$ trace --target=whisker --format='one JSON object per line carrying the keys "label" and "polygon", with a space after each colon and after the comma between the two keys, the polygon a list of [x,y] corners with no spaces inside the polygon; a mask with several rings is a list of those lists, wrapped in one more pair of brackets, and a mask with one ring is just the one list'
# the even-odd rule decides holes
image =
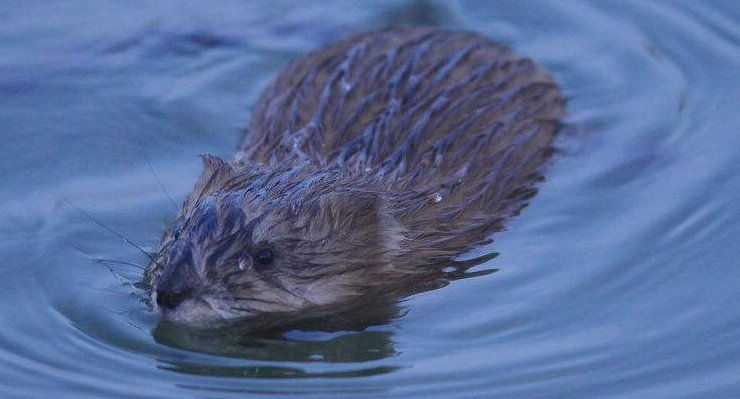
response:
{"label": "whisker", "polygon": [[105,261],[101,261],[93,257],[81,249],[71,244],[66,244],[70,247],[76,250],[84,255],[89,259],[97,262],[104,265],[113,276],[115,278],[122,284],[127,284],[131,282],[122,275],[118,273],[109,265]]}
{"label": "whisker", "polygon": [[145,270],[145,267],[139,265],[131,262],[99,258],[89,258],[92,260],[100,262],[105,262],[109,263],[125,265],[136,268],[137,269],[143,271]]}
{"label": "whisker", "polygon": [[71,207],[99,226],[110,232],[120,238],[126,243],[130,245],[135,248],[143,254],[154,263],[161,266],[153,256],[149,253],[120,233],[105,225],[96,219],[91,215],[75,205],[65,197],[62,197],[65,202]]}
{"label": "whisker", "polygon": [[100,291],[108,292],[109,293],[119,295],[123,295],[127,296],[130,295],[130,292],[124,292],[118,291],[111,289],[105,288],[101,288]]}
{"label": "whisker", "polygon": [[137,143],[140,147],[142,151],[142,154],[149,168],[156,180],[158,184],[166,196],[176,212],[180,211],[176,203],[165,188],[163,183],[154,169],[146,153],[145,148],[141,142],[137,140]]}
{"label": "whisker", "polygon": [[96,257],[71,244],[66,244],[84,255],[90,260],[101,263],[108,263],[126,265],[140,270],[145,272],[145,267],[132,262],[100,258]]}
{"label": "whisker", "polygon": [[118,291],[113,289],[107,288],[100,288],[91,286],[87,284],[81,283],[77,284],[83,287],[87,290],[91,290],[104,292],[119,295],[130,295],[130,292],[128,292]]}

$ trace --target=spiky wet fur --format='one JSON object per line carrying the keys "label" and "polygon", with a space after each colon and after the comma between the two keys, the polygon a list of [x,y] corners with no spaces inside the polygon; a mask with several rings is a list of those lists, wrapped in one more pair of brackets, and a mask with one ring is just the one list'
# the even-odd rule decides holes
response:
{"label": "spiky wet fur", "polygon": [[[315,315],[391,296],[398,297],[429,287],[429,279],[439,277],[437,267],[469,248],[487,241],[507,217],[517,213],[534,193],[538,167],[545,161],[565,103],[550,76],[532,62],[477,34],[424,28],[398,28],[361,33],[292,61],[265,90],[256,105],[246,139],[231,164],[211,156],[204,157],[205,170],[179,214],[175,227],[165,235],[157,260],[147,269],[146,280],[154,292],[160,289],[192,290],[189,300],[173,311],[162,310],[164,319],[205,325],[266,314]],[[253,261],[254,251],[266,247],[274,250],[275,261],[266,267]]]}

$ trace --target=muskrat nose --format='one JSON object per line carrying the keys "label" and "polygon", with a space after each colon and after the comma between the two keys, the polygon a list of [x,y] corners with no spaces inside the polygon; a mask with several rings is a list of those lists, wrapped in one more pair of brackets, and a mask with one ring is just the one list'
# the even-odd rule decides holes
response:
{"label": "muskrat nose", "polygon": [[191,294],[191,290],[188,289],[184,290],[161,290],[157,290],[157,296],[156,301],[159,306],[165,308],[174,309],[178,306]]}

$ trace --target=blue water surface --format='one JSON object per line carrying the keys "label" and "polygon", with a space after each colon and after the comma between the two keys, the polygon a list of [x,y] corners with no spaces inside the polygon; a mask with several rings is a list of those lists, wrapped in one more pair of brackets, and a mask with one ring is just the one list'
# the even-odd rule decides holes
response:
{"label": "blue water surface", "polygon": [[[321,1],[71,0],[67,1],[2,0],[0,14],[0,398],[333,398],[740,398],[740,48],[740,4],[733,0],[692,1],[482,0],[434,1]],[[162,340],[155,329],[158,320],[132,285],[141,271],[123,264],[111,264],[112,272],[94,258],[145,264],[144,256],[72,208],[70,202],[151,251],[175,213],[158,180],[177,203],[188,193],[200,171],[199,153],[231,156],[261,88],[292,58],[352,32],[397,23],[422,23],[478,31],[529,56],[553,72],[569,100],[566,124],[558,140],[558,151],[529,207],[488,245],[464,256],[496,252],[501,255],[480,267],[499,271],[408,298],[405,317],[358,332],[289,332],[282,337],[221,344],[217,351],[197,351]]]}

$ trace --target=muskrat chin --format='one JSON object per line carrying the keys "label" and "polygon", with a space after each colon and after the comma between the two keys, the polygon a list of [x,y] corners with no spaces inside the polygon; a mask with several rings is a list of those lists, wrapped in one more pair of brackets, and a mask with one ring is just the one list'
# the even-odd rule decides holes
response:
{"label": "muskrat chin", "polygon": [[245,309],[237,311],[225,310],[225,304],[216,299],[210,298],[190,298],[186,299],[174,309],[157,305],[155,292],[152,302],[159,317],[161,323],[168,323],[181,324],[196,328],[209,328],[225,326],[240,320],[246,319],[254,316],[256,314]]}

